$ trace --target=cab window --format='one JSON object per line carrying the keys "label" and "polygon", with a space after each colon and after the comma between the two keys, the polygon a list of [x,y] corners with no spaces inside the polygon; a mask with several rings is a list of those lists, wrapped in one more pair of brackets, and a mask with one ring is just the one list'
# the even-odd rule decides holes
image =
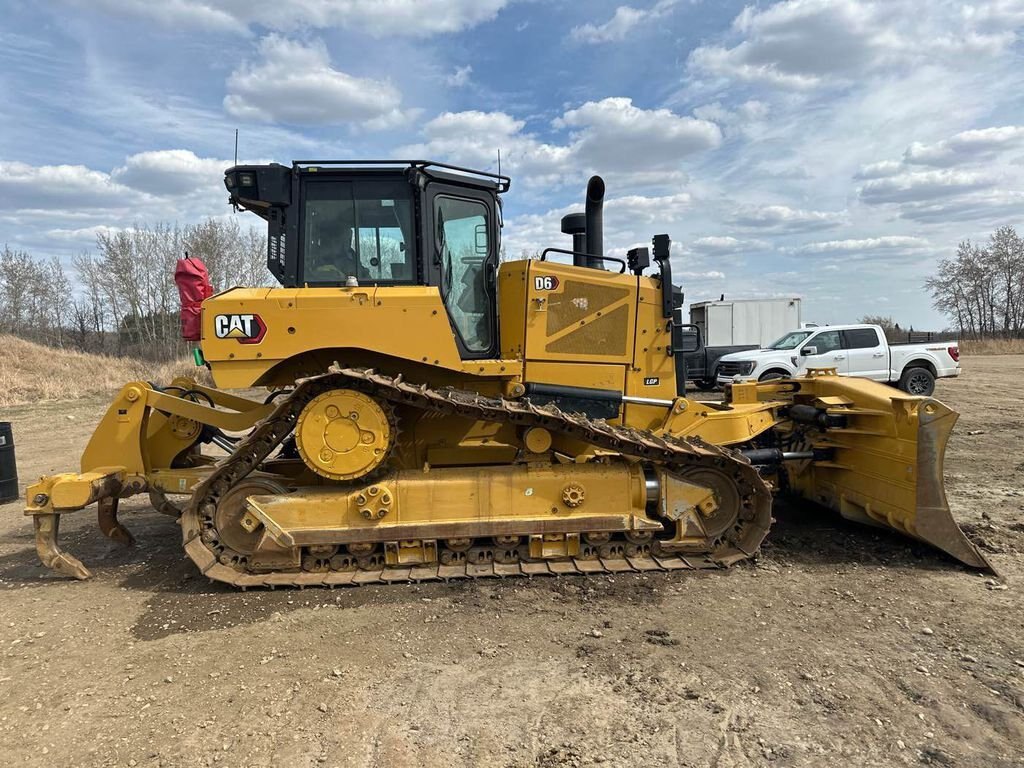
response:
{"label": "cab window", "polygon": [[317,179],[308,181],[305,186],[305,212],[303,224],[303,282],[311,284],[342,284],[351,276],[368,283],[391,283],[410,282],[414,281],[412,191],[407,183],[395,181],[336,181]]}
{"label": "cab window", "polygon": [[487,284],[488,257],[492,253],[488,208],[480,201],[438,195],[434,201],[435,240],[441,272],[441,290],[453,324],[468,351],[480,352],[491,349],[494,337],[492,303]]}
{"label": "cab window", "polygon": [[843,332],[846,339],[846,347],[849,349],[864,349],[877,347],[880,343],[876,329],[870,328],[863,328],[861,329],[850,329]]}
{"label": "cab window", "polygon": [[815,336],[807,342],[805,346],[815,346],[819,355],[836,351],[842,349],[841,336],[840,331],[825,331]]}

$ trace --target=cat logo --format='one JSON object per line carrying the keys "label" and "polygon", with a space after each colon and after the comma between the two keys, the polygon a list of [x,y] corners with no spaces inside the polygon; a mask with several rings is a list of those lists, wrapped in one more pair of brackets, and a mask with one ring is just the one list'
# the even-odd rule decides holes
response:
{"label": "cat logo", "polygon": [[214,328],[216,337],[220,339],[235,339],[242,344],[256,344],[261,342],[266,334],[267,327],[258,314],[222,314],[214,317]]}

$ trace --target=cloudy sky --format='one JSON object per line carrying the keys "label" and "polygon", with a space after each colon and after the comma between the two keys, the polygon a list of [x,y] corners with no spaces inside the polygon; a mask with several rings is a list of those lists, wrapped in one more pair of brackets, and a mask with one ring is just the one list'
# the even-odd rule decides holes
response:
{"label": "cloudy sky", "polygon": [[240,128],[240,161],[415,156],[495,169],[498,149],[514,180],[506,202],[505,242],[509,255],[567,243],[557,226],[561,215],[578,207],[589,173],[602,173],[608,184],[606,247],[621,250],[669,232],[687,299],[803,295],[806,319],[839,323],[877,312],[920,327],[942,325],[920,285],[940,258],[952,254],[961,238],[983,239],[1000,224],[1024,225],[1024,68],[1021,64],[1024,0],[791,0],[757,3],[707,0],[408,0],[3,0],[0,53],[0,241],[39,255],[69,256],[92,247],[97,229],[229,215],[221,178]]}

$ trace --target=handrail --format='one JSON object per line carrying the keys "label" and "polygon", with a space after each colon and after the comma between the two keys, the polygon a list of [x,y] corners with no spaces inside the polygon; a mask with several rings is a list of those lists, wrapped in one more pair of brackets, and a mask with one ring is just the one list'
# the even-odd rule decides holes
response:
{"label": "handrail", "polygon": [[582,256],[609,261],[613,261],[621,265],[620,274],[625,273],[627,267],[625,260],[615,257],[601,255],[591,254],[583,252],[553,247],[550,247],[543,250],[540,256],[540,261],[546,261],[546,255],[550,252],[575,256]]}
{"label": "handrail", "polygon": [[475,175],[496,180],[500,192],[507,192],[511,184],[511,178],[507,175],[473,169],[441,162],[425,160],[297,160],[293,161],[293,167],[304,166],[343,165],[353,166],[357,165],[376,166],[382,165],[389,166],[403,165],[423,169],[430,167],[441,168]]}

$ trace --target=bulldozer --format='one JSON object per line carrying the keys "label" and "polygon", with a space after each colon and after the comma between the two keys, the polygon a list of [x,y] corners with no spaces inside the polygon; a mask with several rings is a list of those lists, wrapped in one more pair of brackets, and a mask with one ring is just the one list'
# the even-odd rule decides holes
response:
{"label": "bulldozer", "polygon": [[773,498],[780,493],[931,544],[976,569],[992,568],[951,517],[943,486],[943,451],[958,415],[939,401],[820,369],[791,380],[731,384],[722,401],[703,402],[686,396],[685,355],[700,346],[699,334],[681,322],[682,291],[672,281],[671,238],[663,234],[619,256],[606,255],[603,243],[604,180],[595,175],[588,184],[584,211],[563,217],[561,230],[573,240],[527,259],[502,259],[502,201],[511,177],[437,162],[413,161],[309,161],[233,166],[224,173],[230,203],[267,221],[267,267],[280,286],[229,288],[202,300],[195,357],[217,386],[182,377],[165,386],[137,380],[122,387],[85,449],[79,472],[43,477],[25,492],[41,563],[68,577],[89,578],[89,570],[57,541],[61,516],[95,505],[102,534],[126,546],[135,540],[118,518],[119,501],[140,493],[179,523],[184,549],[203,576],[238,587],[332,586],[467,578],[723,568],[756,556],[772,523]]}

